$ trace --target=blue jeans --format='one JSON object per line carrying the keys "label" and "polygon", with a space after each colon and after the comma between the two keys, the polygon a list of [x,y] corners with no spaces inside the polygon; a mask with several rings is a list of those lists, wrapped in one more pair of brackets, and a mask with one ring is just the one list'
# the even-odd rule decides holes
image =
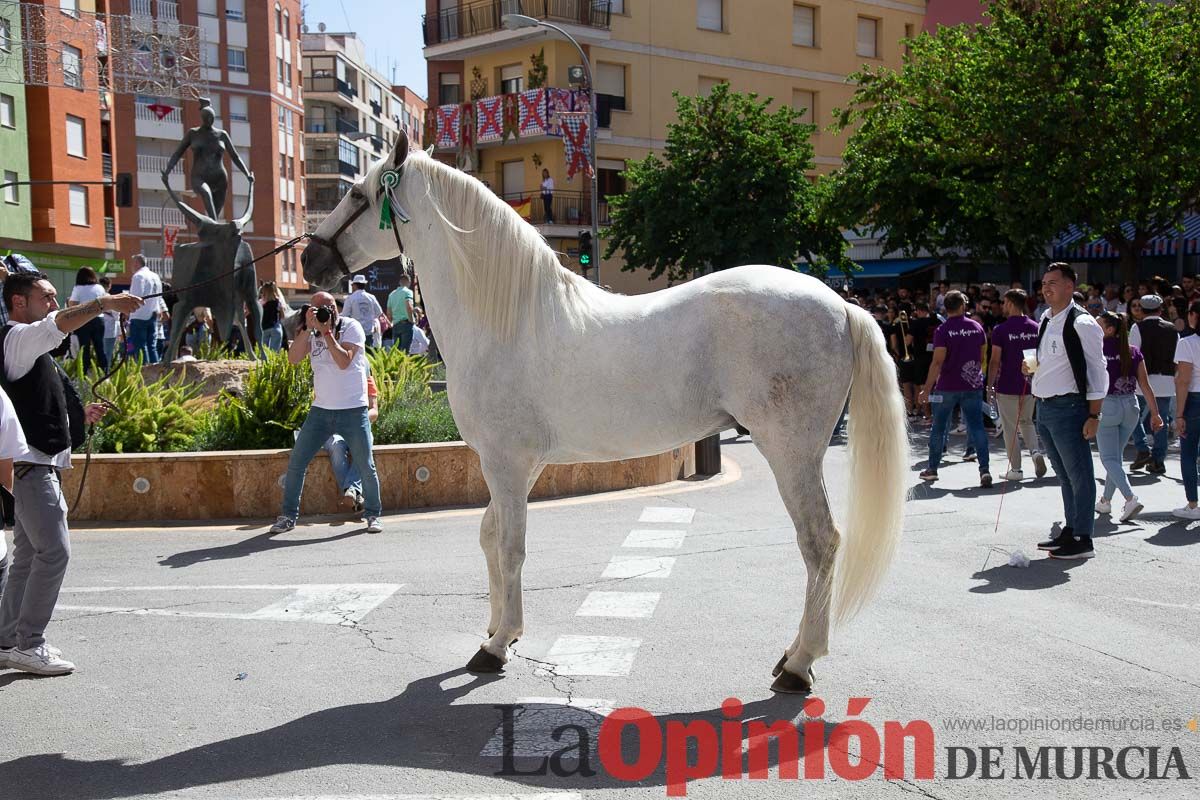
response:
{"label": "blue jeans", "polygon": [[1198,450],[1200,450],[1200,392],[1190,392],[1187,398],[1183,415],[1185,422],[1185,434],[1180,440],[1182,478],[1188,503],[1197,503],[1197,470]]}
{"label": "blue jeans", "polygon": [[144,365],[158,363],[159,359],[156,337],[156,323],[153,318],[144,320],[132,318],[129,322],[129,337],[132,348],[131,356],[136,357],[140,354]]}
{"label": "blue jeans", "polygon": [[1096,498],[1095,474],[1090,443],[1083,435],[1083,428],[1089,414],[1089,405],[1083,395],[1077,393],[1037,400],[1036,416],[1037,431],[1059,481],[1064,505],[1065,527],[1071,527],[1075,536],[1091,538],[1094,527],[1094,506]]}
{"label": "blue jeans", "polygon": [[339,491],[343,492],[351,488],[362,494],[362,482],[358,472],[351,458],[349,448],[344,438],[338,434],[334,434],[325,442],[324,447],[329,456],[331,466]]}
{"label": "blue jeans", "polygon": [[1124,395],[1109,395],[1103,402],[1102,417],[1097,434],[1097,443],[1101,461],[1106,471],[1106,481],[1102,496],[1104,500],[1111,500],[1118,489],[1126,500],[1134,495],[1124,469],[1123,460],[1124,448],[1139,420],[1138,398],[1134,394]]}
{"label": "blue jeans", "polygon": [[334,433],[342,436],[363,479],[364,512],[367,517],[381,516],[382,510],[379,483],[372,452],[373,442],[366,406],[351,409],[331,410],[313,406],[300,430],[290,457],[284,486],[282,514],[292,519],[299,517],[300,501],[308,465]]}
{"label": "blue jeans", "polygon": [[392,331],[394,346],[400,348],[404,353],[408,353],[411,346],[413,335],[413,323],[410,321],[401,321],[394,324]]}
{"label": "blue jeans", "polygon": [[107,337],[103,339],[103,347],[106,359],[110,365],[114,363],[113,360],[117,339],[116,337],[110,338]]}
{"label": "blue jeans", "polygon": [[283,329],[281,325],[277,325],[272,327],[264,329],[264,344],[269,350],[276,351],[282,349],[283,335]]}
{"label": "blue jeans", "polygon": [[1159,412],[1163,419],[1164,425],[1158,432],[1149,434],[1153,436],[1152,448],[1147,442],[1148,434],[1151,430],[1149,422],[1149,404],[1143,401],[1139,420],[1133,432],[1133,441],[1136,450],[1140,453],[1150,451],[1154,461],[1161,462],[1165,460],[1168,445],[1169,433],[1173,421],[1174,401],[1174,395],[1170,395],[1162,397],[1156,397]]}
{"label": "blue jeans", "polygon": [[930,436],[928,469],[937,472],[949,432],[949,426],[954,409],[961,408],[962,416],[967,428],[968,441],[977,454],[980,473],[988,472],[989,460],[988,439],[983,426],[982,405],[982,396],[980,390],[960,391],[943,391],[935,389],[930,393],[930,401],[933,408],[933,423]]}

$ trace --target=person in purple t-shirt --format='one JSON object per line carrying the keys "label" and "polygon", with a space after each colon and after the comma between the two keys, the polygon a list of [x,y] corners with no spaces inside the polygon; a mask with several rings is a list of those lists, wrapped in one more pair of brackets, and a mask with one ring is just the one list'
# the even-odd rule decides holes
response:
{"label": "person in purple t-shirt", "polygon": [[1041,478],[1046,474],[1047,469],[1033,421],[1034,401],[1029,392],[1028,379],[1020,372],[1024,350],[1037,347],[1038,323],[1026,316],[1027,296],[1022,289],[1013,289],[1005,293],[1003,307],[1007,320],[993,328],[991,342],[991,357],[989,361],[988,388],[999,411],[1009,465],[1005,480],[1018,481],[1023,479],[1021,450],[1018,441],[1018,430],[1033,459],[1036,477]]}
{"label": "person in purple t-shirt", "polygon": [[1150,428],[1156,433],[1164,424],[1149,380],[1142,353],[1137,347],[1129,345],[1127,328],[1124,317],[1113,312],[1105,312],[1096,318],[1104,333],[1103,348],[1109,379],[1108,395],[1103,400],[1101,419],[1096,438],[1101,461],[1106,471],[1105,489],[1095,508],[1097,513],[1112,514],[1111,500],[1119,488],[1125,500],[1119,519],[1121,523],[1130,521],[1144,508],[1132,490],[1122,460],[1124,449],[1140,419],[1138,398],[1134,393],[1135,386],[1140,386],[1149,409]]}
{"label": "person in purple t-shirt", "polygon": [[945,296],[945,307],[948,318],[936,331],[933,338],[934,354],[927,379],[918,398],[919,402],[929,401],[933,408],[933,424],[930,438],[928,467],[920,473],[920,479],[931,482],[937,480],[939,467],[946,440],[947,428],[955,408],[960,406],[967,429],[968,440],[977,452],[981,487],[991,487],[992,478],[988,470],[988,440],[983,426],[982,405],[982,391],[985,382],[981,367],[986,346],[986,336],[981,324],[965,316],[966,300],[962,292],[952,291]]}

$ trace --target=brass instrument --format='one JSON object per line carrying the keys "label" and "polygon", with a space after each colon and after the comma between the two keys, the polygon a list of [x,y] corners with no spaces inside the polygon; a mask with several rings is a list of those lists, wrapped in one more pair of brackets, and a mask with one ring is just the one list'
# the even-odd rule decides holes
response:
{"label": "brass instrument", "polygon": [[903,363],[911,363],[913,359],[906,340],[909,335],[909,320],[906,311],[900,311],[897,320],[897,324],[900,330],[901,341],[904,351]]}

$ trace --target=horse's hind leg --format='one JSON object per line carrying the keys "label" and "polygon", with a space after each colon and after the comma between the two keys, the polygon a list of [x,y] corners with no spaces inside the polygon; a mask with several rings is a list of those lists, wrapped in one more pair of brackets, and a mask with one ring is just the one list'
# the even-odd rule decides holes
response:
{"label": "horse's hind leg", "polygon": [[798,635],[775,667],[772,691],[802,693],[810,690],[814,679],[811,667],[815,660],[827,654],[835,560],[840,537],[831,514],[822,478],[821,458],[825,449],[823,441],[815,446],[811,443],[790,442],[784,445],[769,438],[765,441],[756,438],[755,442],[766,457],[775,475],[778,488],[797,532],[797,541],[807,568],[804,611]]}

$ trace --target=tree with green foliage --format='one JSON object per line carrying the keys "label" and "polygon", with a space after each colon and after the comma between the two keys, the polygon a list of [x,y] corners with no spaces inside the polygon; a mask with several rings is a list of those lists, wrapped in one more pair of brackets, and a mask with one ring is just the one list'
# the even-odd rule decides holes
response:
{"label": "tree with green foliage", "polygon": [[771,100],[759,101],[757,95],[732,92],[726,84],[718,84],[708,96],[688,97],[675,93],[678,121],[669,125],[663,159],[653,154],[630,164],[624,174],[628,185],[627,193],[609,198],[611,221],[605,258],[622,251],[627,272],[647,268],[654,279],[665,273],[672,282],[698,274],[754,262],[791,267],[799,257],[819,272],[827,262],[841,263],[845,243],[836,226],[824,222],[819,190],[805,173],[813,168],[812,125],[798,123],[798,113],[788,106],[769,111]]}
{"label": "tree with green foliage", "polygon": [[867,68],[852,77],[860,84],[849,107],[838,112],[841,128],[856,127],[844,154],[844,168],[836,175],[832,215],[846,226],[867,225],[881,230],[887,250],[944,252],[962,248],[979,258],[1001,258],[1017,268],[1042,259],[1049,240],[1073,223],[1106,240],[1121,254],[1125,279],[1134,279],[1139,254],[1151,237],[1170,232],[1200,197],[1200,135],[1200,4],[1195,0],[1169,5],[1130,0],[992,0],[989,25],[944,28],[913,40],[902,72]]}

